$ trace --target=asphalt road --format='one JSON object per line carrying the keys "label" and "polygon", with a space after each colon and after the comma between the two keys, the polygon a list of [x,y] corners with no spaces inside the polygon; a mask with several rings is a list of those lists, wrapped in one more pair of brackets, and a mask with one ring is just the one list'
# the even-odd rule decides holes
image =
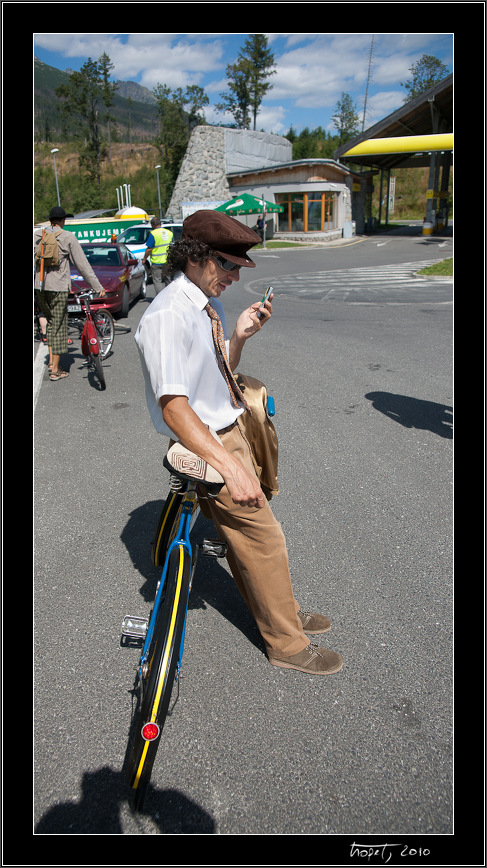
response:
{"label": "asphalt road", "polygon": [[[295,594],[303,607],[327,612],[333,623],[324,643],[343,654],[341,673],[322,679],[269,666],[255,624],[236,592],[226,562],[200,561],[191,597],[180,699],[164,731],[144,814],[133,815],[122,770],[131,716],[137,649],[120,645],[121,617],[149,612],[158,572],[150,565],[149,546],[168,483],[161,461],[167,443],[151,427],[133,334],[150,298],[133,305],[127,319],[119,321],[112,355],[104,362],[107,390],[101,393],[82,368],[79,340],[69,349],[69,380],[49,382],[42,347],[35,365],[35,580],[34,584],[35,770],[34,825],[39,864],[57,834],[60,864],[75,864],[69,835],[330,835],[314,858],[321,864],[348,864],[350,836],[400,837],[417,836],[431,849],[435,836],[450,836],[452,824],[452,283],[415,278],[418,265],[452,256],[452,236],[424,238],[416,233],[372,237],[333,247],[255,252],[256,269],[243,269],[241,281],[223,297],[228,323],[271,282],[276,290],[272,321],[247,347],[241,370],[265,381],[276,400],[281,492],[272,505],[287,535]],[[115,864],[165,864],[163,855],[136,854],[137,839],[128,838]],[[240,850],[227,864],[257,863]],[[96,853],[82,864],[101,864]]]}

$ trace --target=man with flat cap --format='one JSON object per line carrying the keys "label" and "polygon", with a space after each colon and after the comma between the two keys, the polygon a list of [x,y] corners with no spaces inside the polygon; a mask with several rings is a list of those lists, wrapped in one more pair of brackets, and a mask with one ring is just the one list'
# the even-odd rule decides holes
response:
{"label": "man with flat cap", "polygon": [[220,350],[215,335],[223,330],[225,321],[220,296],[238,281],[240,267],[256,267],[247,251],[260,242],[260,237],[251,229],[225,214],[215,211],[199,210],[184,220],[182,237],[169,248],[167,265],[173,280],[153,301],[141,319],[135,336],[145,380],[148,407],[155,429],[200,457],[223,478],[224,484],[218,496],[205,501],[205,516],[209,511],[220,536],[228,545],[227,560],[236,583],[260,630],[269,660],[273,665],[319,675],[336,673],[342,668],[342,657],[335,652],[311,643],[306,634],[320,634],[331,628],[327,617],[301,610],[293,595],[286,544],[280,524],[275,518],[256,474],[248,442],[236,420],[248,411],[244,395],[236,391],[226,368],[236,371],[245,342],[268,324],[272,314],[272,297],[263,305],[258,300],[240,314],[231,337]]}

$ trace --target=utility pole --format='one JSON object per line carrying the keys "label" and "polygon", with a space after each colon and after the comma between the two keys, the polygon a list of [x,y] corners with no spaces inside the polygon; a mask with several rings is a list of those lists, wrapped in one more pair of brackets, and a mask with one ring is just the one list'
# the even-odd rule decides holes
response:
{"label": "utility pole", "polygon": [[362,132],[364,131],[366,115],[366,109],[367,105],[369,84],[371,80],[371,72],[372,66],[373,54],[374,34],[372,37],[369,55],[369,59],[367,80],[365,97],[364,104],[362,126]]}

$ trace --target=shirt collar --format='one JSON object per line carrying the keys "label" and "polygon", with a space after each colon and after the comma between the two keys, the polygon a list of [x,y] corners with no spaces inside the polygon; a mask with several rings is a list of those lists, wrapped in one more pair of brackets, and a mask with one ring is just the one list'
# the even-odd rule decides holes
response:
{"label": "shirt collar", "polygon": [[179,276],[180,280],[180,287],[185,294],[195,305],[198,309],[202,311],[210,300],[201,289],[194,284],[182,271]]}

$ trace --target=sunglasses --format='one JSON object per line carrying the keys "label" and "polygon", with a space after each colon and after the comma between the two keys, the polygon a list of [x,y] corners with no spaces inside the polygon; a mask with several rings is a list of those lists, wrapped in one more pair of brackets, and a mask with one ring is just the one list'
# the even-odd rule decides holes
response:
{"label": "sunglasses", "polygon": [[218,255],[212,252],[210,255],[215,261],[217,261],[220,266],[224,271],[228,272],[233,271],[240,268],[241,266],[236,264],[233,262]]}

